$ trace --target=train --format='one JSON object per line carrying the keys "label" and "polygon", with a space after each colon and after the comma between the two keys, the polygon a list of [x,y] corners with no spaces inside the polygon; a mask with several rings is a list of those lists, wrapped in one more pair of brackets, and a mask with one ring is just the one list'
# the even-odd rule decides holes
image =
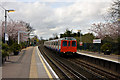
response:
{"label": "train", "polygon": [[44,46],[57,52],[64,54],[76,54],[77,50],[77,42],[75,38],[71,37],[63,37],[65,38],[61,38],[53,40],[49,40],[44,42]]}

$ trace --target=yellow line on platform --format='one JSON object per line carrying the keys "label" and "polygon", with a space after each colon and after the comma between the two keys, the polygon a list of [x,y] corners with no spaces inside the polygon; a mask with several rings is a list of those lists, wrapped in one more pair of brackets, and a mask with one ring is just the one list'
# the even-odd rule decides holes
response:
{"label": "yellow line on platform", "polygon": [[38,52],[37,52],[40,59],[48,75],[51,80],[53,80],[51,75],[44,62],[42,58]]}
{"label": "yellow line on platform", "polygon": [[38,78],[37,65],[36,65],[35,52],[35,47],[34,47],[32,55],[31,64],[30,71],[29,78]]}

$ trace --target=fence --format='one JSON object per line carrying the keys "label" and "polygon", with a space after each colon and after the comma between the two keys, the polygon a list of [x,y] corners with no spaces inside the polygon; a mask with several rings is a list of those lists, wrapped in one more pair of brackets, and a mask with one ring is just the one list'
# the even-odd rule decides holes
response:
{"label": "fence", "polygon": [[[102,52],[100,48],[101,48],[101,46],[105,43],[83,43],[83,45],[81,47],[80,44],[77,44],[77,49],[89,51],[98,52]],[[120,54],[119,47],[120,44],[116,43],[109,43],[113,46],[112,47],[111,53],[118,54]]]}

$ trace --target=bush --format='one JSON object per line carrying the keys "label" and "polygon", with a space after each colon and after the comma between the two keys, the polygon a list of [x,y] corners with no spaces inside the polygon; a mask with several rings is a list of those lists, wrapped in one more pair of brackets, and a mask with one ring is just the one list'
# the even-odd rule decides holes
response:
{"label": "bush", "polygon": [[3,50],[2,51],[2,58],[4,58],[10,54],[6,51],[4,50]]}
{"label": "bush", "polygon": [[9,56],[10,51],[9,50],[9,46],[6,44],[2,43],[2,51],[1,49],[2,55],[2,62],[3,64],[6,60],[6,56]]}
{"label": "bush", "polygon": [[13,47],[11,48],[14,53],[14,55],[18,55],[19,51],[21,50],[21,46],[19,44],[15,43],[11,46]]}
{"label": "bush", "polygon": [[9,55],[10,50],[9,52],[9,46],[6,44],[2,43],[2,57],[4,58]]}
{"label": "bush", "polygon": [[112,50],[112,45],[110,43],[106,43],[101,46],[101,51],[105,53],[103,54],[110,54]]}
{"label": "bush", "polygon": [[22,41],[21,46],[22,49],[25,48],[25,43],[23,42]]}

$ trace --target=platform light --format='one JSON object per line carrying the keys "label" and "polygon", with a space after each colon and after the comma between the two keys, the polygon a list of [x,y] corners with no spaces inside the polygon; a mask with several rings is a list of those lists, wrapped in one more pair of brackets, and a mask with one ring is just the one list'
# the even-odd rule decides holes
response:
{"label": "platform light", "polygon": [[120,19],[117,20],[120,21]]}
{"label": "platform light", "polygon": [[[9,37],[5,36],[6,35],[7,29],[7,12],[15,12],[15,10],[6,10],[5,8],[5,29],[4,34],[5,38],[4,39],[5,42],[3,43],[6,43],[6,40],[5,39]],[[8,40],[7,39],[7,41],[8,41]]]}
{"label": "platform light", "polygon": [[15,12],[15,10],[7,10],[5,11],[11,12]]}

